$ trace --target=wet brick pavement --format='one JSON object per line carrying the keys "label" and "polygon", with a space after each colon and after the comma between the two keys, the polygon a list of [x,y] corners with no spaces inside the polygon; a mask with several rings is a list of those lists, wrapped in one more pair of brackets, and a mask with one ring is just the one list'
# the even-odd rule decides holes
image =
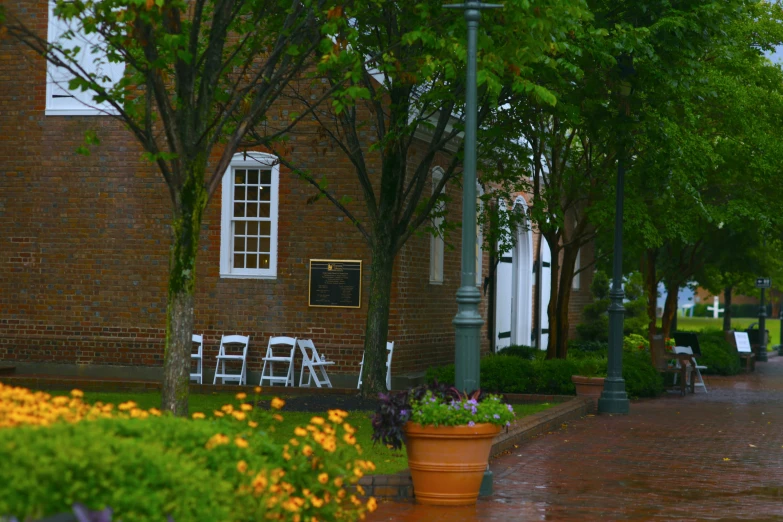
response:
{"label": "wet brick pavement", "polygon": [[707,376],[708,395],[701,389],[685,397],[669,394],[657,399],[633,402],[629,416],[590,416],[571,423],[562,429],[521,445],[512,453],[495,459],[491,464],[495,479],[494,495],[480,500],[474,508],[429,507],[406,503],[382,503],[368,521],[543,521],[653,520],[657,521],[746,520],[758,521],[783,520],[783,357],[771,357],[769,363],[758,363],[756,373],[730,377]]}

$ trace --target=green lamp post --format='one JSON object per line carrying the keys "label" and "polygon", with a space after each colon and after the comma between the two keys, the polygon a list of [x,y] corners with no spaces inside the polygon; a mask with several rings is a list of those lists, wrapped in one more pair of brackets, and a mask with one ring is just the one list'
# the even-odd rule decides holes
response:
{"label": "green lamp post", "polygon": [[[611,303],[608,311],[609,317],[609,344],[607,377],[604,382],[604,388],[598,402],[598,413],[627,414],[629,410],[629,403],[622,374],[623,327],[624,317],[624,292],[622,286],[622,243],[625,155],[628,149],[624,135],[618,141],[619,146],[616,189],[616,202],[613,263],[613,279],[610,294]],[[628,98],[631,93],[631,86],[627,79],[633,72],[632,58],[625,54],[617,61],[620,68],[620,133],[626,133],[623,123],[627,122]]]}
{"label": "green lamp post", "polygon": [[[477,199],[476,182],[477,86],[477,35],[481,9],[498,8],[503,6],[496,4],[485,4],[475,0],[467,0],[462,4],[445,5],[446,8],[463,9],[467,27],[467,59],[463,181],[461,273],[461,286],[457,292],[458,311],[453,321],[455,328],[455,384],[458,390],[469,391],[478,389],[480,385],[480,331],[483,321],[478,309],[482,297],[476,285],[476,203]],[[482,481],[479,495],[484,496],[492,494],[493,486],[492,474],[488,466]]]}
{"label": "green lamp post", "polygon": [[468,0],[464,3],[448,5],[443,7],[464,10],[464,15],[467,25],[467,64],[463,180],[461,275],[461,286],[457,292],[458,312],[454,319],[456,343],[455,352],[455,384],[458,390],[467,391],[478,389],[480,384],[479,372],[480,368],[480,329],[484,322],[479,313],[480,293],[476,285],[476,203],[477,199],[476,182],[477,86],[477,35],[481,9],[499,8],[503,5],[481,3],[476,0]]}

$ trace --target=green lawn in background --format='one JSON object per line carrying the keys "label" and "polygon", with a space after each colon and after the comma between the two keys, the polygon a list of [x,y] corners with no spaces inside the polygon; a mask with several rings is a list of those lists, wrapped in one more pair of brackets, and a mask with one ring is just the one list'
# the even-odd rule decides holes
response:
{"label": "green lawn in background", "polygon": [[[376,467],[374,474],[392,474],[406,469],[408,465],[404,448],[398,451],[392,450],[380,444],[372,444],[372,432],[371,417],[374,412],[350,412],[347,420],[356,430],[356,440],[363,450],[363,457],[373,462]],[[85,391],[84,401],[90,403],[98,402],[118,404],[128,401],[134,401],[140,409],[159,408],[161,400],[160,392],[97,392]],[[212,394],[190,394],[189,399],[190,413],[201,412],[212,418],[212,412],[227,404],[237,405],[238,401],[233,393],[216,393]],[[306,426],[314,415],[326,415],[326,412],[283,412],[283,422],[275,424],[275,428],[271,435],[276,441],[284,442],[292,438],[294,429],[298,426]],[[515,404],[513,407],[517,418],[531,415],[549,408],[553,405],[549,403]],[[51,395],[68,395],[68,391],[55,391]],[[261,399],[270,400],[270,395],[261,395]],[[248,400],[254,399],[254,394],[248,394]]]}
{"label": "green lawn in background", "polygon": [[[723,329],[723,318],[716,319],[703,317],[683,317],[681,316],[677,318],[677,326],[679,330],[686,331],[700,331],[706,328],[719,329]],[[767,318],[766,323],[766,328],[769,332],[769,339],[770,343],[767,348],[769,352],[774,345],[780,344],[780,320]],[[744,330],[754,323],[758,323],[758,318],[732,318],[732,328],[739,330]],[[660,319],[658,324],[660,325]]]}

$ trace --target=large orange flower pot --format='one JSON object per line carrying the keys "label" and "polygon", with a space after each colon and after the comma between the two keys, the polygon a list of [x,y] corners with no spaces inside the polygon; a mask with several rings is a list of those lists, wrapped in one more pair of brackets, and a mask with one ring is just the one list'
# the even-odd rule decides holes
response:
{"label": "large orange flower pot", "polygon": [[475,504],[486,468],[493,439],[500,432],[500,426],[488,423],[447,427],[422,426],[409,421],[404,428],[409,467],[412,477],[416,501],[423,504],[460,506]]}

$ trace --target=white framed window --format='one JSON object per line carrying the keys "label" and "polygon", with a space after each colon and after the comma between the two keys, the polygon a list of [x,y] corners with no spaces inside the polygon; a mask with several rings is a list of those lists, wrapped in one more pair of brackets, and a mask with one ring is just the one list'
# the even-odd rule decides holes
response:
{"label": "white framed window", "polygon": [[581,287],[581,281],[580,279],[581,273],[579,272],[581,268],[581,248],[577,252],[574,267],[574,274],[572,280],[572,289],[578,291]]}
{"label": "white framed window", "polygon": [[[108,62],[101,54],[101,48],[105,45],[102,38],[97,33],[85,34],[77,19],[67,20],[58,19],[54,13],[55,3],[51,0],[48,4],[48,41],[52,43],[56,42],[65,49],[80,49],[76,55],[79,65],[89,73],[95,73],[102,77],[101,83],[108,88],[117,83],[124,75],[124,64]],[[47,62],[46,102],[45,116],[75,116],[116,114],[115,109],[105,102],[95,103],[93,91],[70,90],[68,86],[73,75],[67,70]],[[69,30],[73,31],[73,36],[69,38],[60,38]]]}
{"label": "white framed window", "polygon": [[[430,284],[442,284],[444,279],[443,271],[444,259],[444,240],[441,234],[432,234],[430,240],[430,273],[429,280]],[[441,181],[443,176],[443,172],[442,168],[437,166],[432,169],[432,193],[434,196],[436,187]],[[431,219],[432,227],[439,230],[443,221],[443,216],[438,216]],[[440,211],[444,210],[441,202],[436,208]]]}
{"label": "white framed window", "polygon": [[249,152],[235,154],[223,178],[222,193],[220,276],[227,278],[276,278],[278,226],[279,163],[276,157],[268,153]]}

